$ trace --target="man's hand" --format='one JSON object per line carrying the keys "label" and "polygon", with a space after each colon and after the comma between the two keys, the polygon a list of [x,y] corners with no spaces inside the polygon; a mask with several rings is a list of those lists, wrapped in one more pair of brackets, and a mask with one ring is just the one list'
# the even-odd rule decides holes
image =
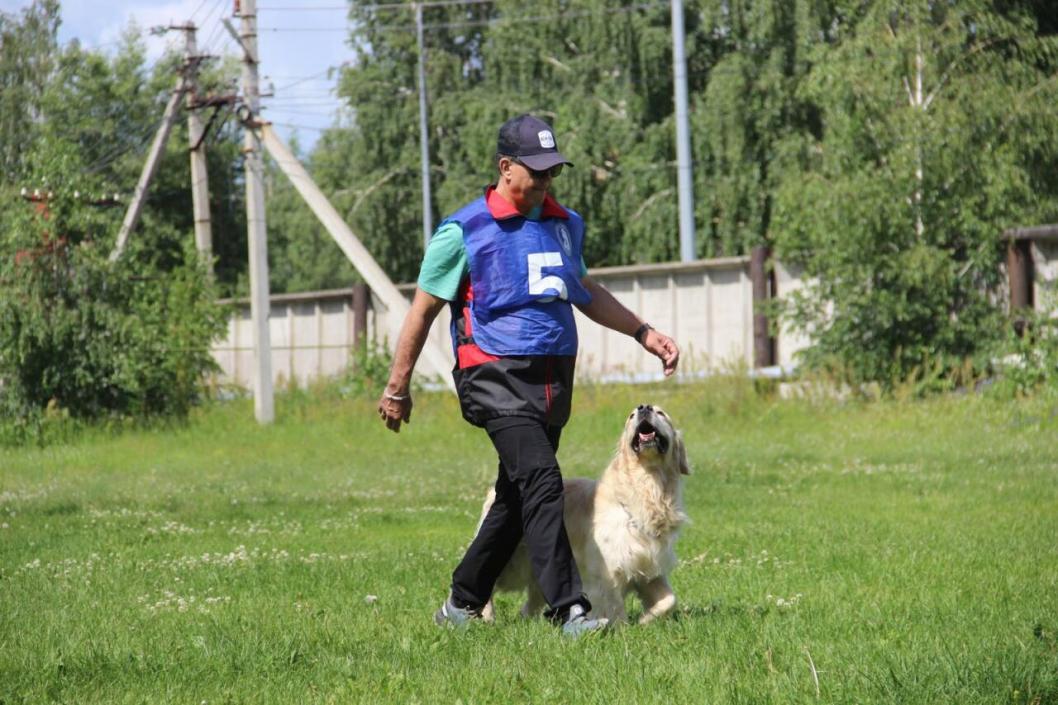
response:
{"label": "man's hand", "polygon": [[642,347],[662,360],[664,376],[671,376],[676,370],[678,363],[680,352],[678,347],[674,340],[650,327],[643,337]]}
{"label": "man's hand", "polygon": [[394,358],[389,378],[378,405],[379,415],[390,430],[399,433],[402,423],[410,423],[412,404],[409,388],[413,369],[426,341],[429,330],[438,312],[445,306],[447,302],[420,289],[416,289],[415,296],[403,323],[395,348]]}
{"label": "man's hand", "polygon": [[385,391],[379,401],[378,409],[380,416],[388,428],[398,434],[402,423],[410,423],[411,410],[413,405],[410,392],[402,394],[392,394]]}

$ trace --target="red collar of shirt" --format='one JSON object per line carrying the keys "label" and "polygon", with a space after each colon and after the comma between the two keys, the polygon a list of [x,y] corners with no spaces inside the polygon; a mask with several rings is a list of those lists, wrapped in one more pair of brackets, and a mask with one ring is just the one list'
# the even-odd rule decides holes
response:
{"label": "red collar of shirt", "polygon": [[[486,187],[485,198],[487,207],[494,219],[503,220],[515,217],[525,217],[509,201],[498,193],[493,185]],[[568,219],[570,215],[550,194],[546,194],[539,216],[541,220],[552,217]]]}

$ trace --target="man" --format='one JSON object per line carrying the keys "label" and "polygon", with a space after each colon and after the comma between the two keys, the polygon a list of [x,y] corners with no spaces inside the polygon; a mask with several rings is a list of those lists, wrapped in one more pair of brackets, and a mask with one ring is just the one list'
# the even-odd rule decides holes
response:
{"label": "man", "polygon": [[453,576],[450,595],[435,616],[436,623],[460,626],[478,617],[518,542],[525,538],[533,573],[549,606],[545,615],[572,637],[604,627],[604,622],[587,618],[592,606],[584,595],[563,522],[563,484],[555,454],[570,411],[577,340],[572,304],[599,324],[628,335],[661,359],[666,377],[675,371],[680,353],[675,342],[644,322],[588,276],[582,257],[584,225],[579,214],[563,207],[548,193],[552,182],[570,162],[559,152],[550,125],[535,117],[521,114],[500,127],[496,157],[497,181],[484,195],[447,218],[434,233],[425,255],[414,298],[398,339],[391,373],[378,407],[381,418],[396,433],[410,418],[412,403],[409,387],[412,371],[436,314],[448,303],[452,308],[452,334],[457,366],[453,372],[464,418],[487,431],[500,457],[495,501]]}

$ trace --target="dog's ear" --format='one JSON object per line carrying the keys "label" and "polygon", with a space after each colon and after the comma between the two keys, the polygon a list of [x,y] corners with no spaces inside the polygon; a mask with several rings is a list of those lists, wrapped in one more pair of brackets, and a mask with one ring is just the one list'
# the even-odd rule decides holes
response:
{"label": "dog's ear", "polygon": [[676,431],[676,441],[675,445],[679,472],[684,475],[691,475],[691,470],[689,464],[683,439],[682,432]]}

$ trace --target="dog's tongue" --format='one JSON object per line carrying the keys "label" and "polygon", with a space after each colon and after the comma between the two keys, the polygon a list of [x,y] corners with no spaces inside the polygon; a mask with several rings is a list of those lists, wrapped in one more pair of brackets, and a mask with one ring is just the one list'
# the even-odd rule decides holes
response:
{"label": "dog's tongue", "polygon": [[638,435],[640,443],[645,443],[654,440],[655,436],[655,432],[643,433],[645,432],[640,432]]}

